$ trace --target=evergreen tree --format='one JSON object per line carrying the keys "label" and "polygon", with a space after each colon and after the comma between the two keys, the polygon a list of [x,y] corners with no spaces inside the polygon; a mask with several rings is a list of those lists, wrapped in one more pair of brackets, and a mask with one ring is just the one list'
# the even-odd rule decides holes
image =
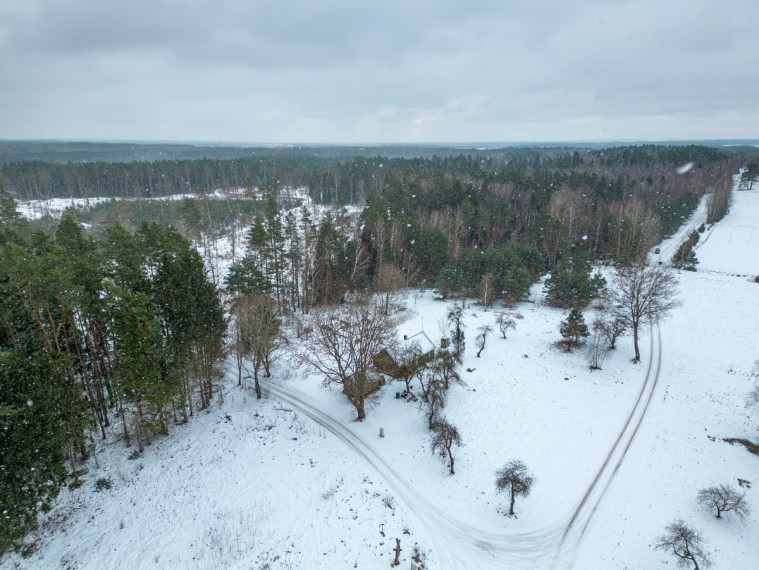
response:
{"label": "evergreen tree", "polygon": [[[166,421],[167,407],[170,401],[170,393],[166,357],[162,341],[161,326],[150,298],[142,293],[133,293],[113,286],[109,291],[109,297],[113,350],[115,357],[114,375],[118,387],[134,406],[133,431],[137,438],[140,453],[149,441],[149,430],[164,433],[168,429]],[[128,432],[125,407],[122,402],[119,410],[124,424],[124,431]]]}
{"label": "evergreen tree", "polygon": [[68,384],[68,380],[55,361],[54,355],[44,352],[39,346],[37,351],[28,352],[3,347],[0,351],[0,521],[0,556],[8,547],[17,547],[26,533],[35,527],[38,511],[48,509],[66,478],[64,447],[66,440],[64,413],[61,407],[61,392]]}
{"label": "evergreen tree", "polygon": [[581,250],[574,250],[566,262],[561,261],[555,265],[545,285],[546,291],[546,299],[550,305],[561,308],[584,307],[589,303],[591,299],[597,296],[600,290],[605,284],[605,279],[598,273],[592,274],[592,267],[587,253]]}
{"label": "evergreen tree", "polygon": [[460,364],[463,360],[465,348],[465,335],[464,331],[465,327],[463,323],[463,311],[461,307],[454,307],[449,310],[447,318],[450,328],[451,339],[453,351],[452,352],[453,358]]}
{"label": "evergreen tree", "polygon": [[574,308],[569,313],[566,320],[561,322],[560,331],[565,340],[563,341],[566,347],[567,352],[571,352],[572,346],[579,346],[582,338],[589,336],[589,331],[584,319],[584,315],[580,309]]}
{"label": "evergreen tree", "polygon": [[232,264],[225,279],[225,285],[228,292],[233,295],[251,295],[260,292],[266,292],[270,291],[272,286],[270,282],[261,270],[256,260],[255,256],[247,254],[241,260]]}
{"label": "evergreen tree", "polygon": [[339,232],[333,221],[332,216],[328,213],[320,223],[316,237],[313,273],[312,277],[314,300],[317,304],[336,304],[342,299],[347,289],[346,248],[346,240]]}

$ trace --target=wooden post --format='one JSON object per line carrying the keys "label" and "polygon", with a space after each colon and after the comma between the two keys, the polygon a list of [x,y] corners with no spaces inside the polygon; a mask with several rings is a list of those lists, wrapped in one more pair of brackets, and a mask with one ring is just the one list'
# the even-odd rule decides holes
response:
{"label": "wooden post", "polygon": [[380,438],[384,438],[385,434],[384,433],[384,428],[380,427],[379,430],[379,436]]}

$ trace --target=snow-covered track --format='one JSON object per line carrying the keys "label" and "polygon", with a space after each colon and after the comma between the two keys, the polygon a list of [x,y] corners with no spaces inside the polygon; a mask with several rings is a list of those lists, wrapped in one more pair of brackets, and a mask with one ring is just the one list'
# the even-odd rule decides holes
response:
{"label": "snow-covered track", "polygon": [[265,388],[270,395],[283,401],[311,419],[344,442],[349,448],[365,460],[383,479],[386,484],[426,530],[433,541],[434,555],[441,568],[461,569],[546,568],[550,565],[551,556],[566,524],[566,520],[561,520],[540,529],[517,533],[479,528],[459,520],[428,499],[416,489],[405,474],[377,452],[363,439],[342,423],[311,405],[306,398],[296,390],[266,381]]}
{"label": "snow-covered track", "polygon": [[630,447],[642,423],[658,382],[661,365],[661,336],[657,324],[651,328],[650,353],[646,374],[633,406],[606,457],[574,511],[567,516],[541,528],[518,533],[479,528],[461,521],[442,509],[417,490],[407,476],[346,425],[313,406],[307,397],[296,390],[270,381],[265,381],[265,388],[269,395],[285,402],[341,440],[354,452],[364,459],[380,476],[397,497],[428,532],[438,563],[445,568],[479,569],[496,568],[537,568],[572,569],[581,540],[619,470]]}
{"label": "snow-covered track", "polygon": [[554,559],[552,568],[569,570],[573,567],[578,548],[589,525],[620,468],[635,438],[647,411],[659,379],[662,358],[661,353],[661,337],[659,325],[655,323],[651,328],[650,343],[650,355],[646,375],[633,407],[604,461],[571,517],[559,543]]}

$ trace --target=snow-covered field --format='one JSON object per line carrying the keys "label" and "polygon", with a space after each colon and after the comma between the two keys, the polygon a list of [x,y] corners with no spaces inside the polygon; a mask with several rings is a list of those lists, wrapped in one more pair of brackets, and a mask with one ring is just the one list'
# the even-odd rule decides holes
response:
{"label": "snow-covered field", "polygon": [[[759,568],[759,457],[721,440],[732,436],[759,440],[759,412],[744,407],[759,353],[759,284],[751,281],[759,272],[759,192],[737,192],[730,215],[703,235],[697,251],[699,271],[679,274],[682,305],[641,343],[643,362],[634,366],[631,338],[623,337],[599,371],[591,372],[583,352],[566,353],[554,347],[565,312],[545,306],[540,283],[533,288],[530,301],[512,308],[517,325],[504,340],[492,333],[481,358],[475,358],[474,339],[478,326],[494,323],[497,310],[469,303],[465,311],[467,350],[462,372],[465,385],[452,387],[444,414],[459,429],[465,445],[456,451],[456,475],[450,477],[442,460],[430,453],[425,419],[416,404],[394,398],[403,384],[385,385],[363,424],[354,422],[352,409],[338,392],[321,389],[319,380],[281,358],[264,400],[256,401],[254,393],[237,387],[231,371],[220,402],[154,444],[135,460],[116,437],[100,444],[82,489],[62,492],[55,509],[45,516],[31,556],[7,555],[0,562],[1,568],[299,568],[387,568],[394,557],[395,538],[401,539],[401,568],[409,568],[416,544],[429,569],[501,569],[505,568],[646,569],[674,567],[674,560],[651,546],[672,519],[683,518],[702,532],[717,569],[748,570]],[[738,478],[752,482],[751,488],[742,488],[753,511],[746,521],[716,518],[695,503],[698,489],[725,482],[737,487]],[[441,336],[438,322],[450,306],[425,292],[406,296],[405,310],[397,314],[399,335],[426,331],[434,341]],[[511,459],[521,459],[536,477],[533,494],[516,502],[517,517],[505,517],[506,497],[495,493],[495,471]],[[109,478],[112,489],[95,490],[98,478]],[[700,209],[683,230],[699,225]]]}
{"label": "snow-covered field", "polygon": [[[17,210],[23,216],[29,219],[37,219],[47,216],[54,218],[61,218],[66,209],[71,208],[78,210],[85,210],[106,202],[125,200],[134,201],[134,198],[111,198],[94,196],[86,198],[54,198],[43,200],[26,200],[17,202]],[[279,198],[297,200],[309,205],[311,201],[307,189],[302,187],[297,188],[285,187],[280,190]],[[232,197],[242,197],[252,193],[243,188],[232,190],[216,190],[212,193],[207,194],[205,198],[222,200]],[[188,193],[186,194],[176,194],[162,197],[150,198],[157,201],[178,201],[186,199],[198,199],[198,194]],[[251,195],[261,198],[262,193],[256,189]]]}

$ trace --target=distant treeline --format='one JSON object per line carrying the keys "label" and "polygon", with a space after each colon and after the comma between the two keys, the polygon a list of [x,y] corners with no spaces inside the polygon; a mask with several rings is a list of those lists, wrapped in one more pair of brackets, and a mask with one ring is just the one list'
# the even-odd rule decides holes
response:
{"label": "distant treeline", "polygon": [[381,191],[387,177],[419,180],[446,177],[480,180],[486,183],[516,183],[523,186],[528,177],[554,172],[569,172],[593,176],[626,187],[638,187],[641,175],[650,188],[662,189],[662,177],[675,183],[675,168],[693,162],[695,173],[712,172],[715,166],[727,164],[736,157],[707,146],[660,146],[646,145],[618,147],[598,150],[555,148],[527,148],[493,149],[465,154],[410,158],[379,156],[326,156],[315,151],[307,152],[302,149],[281,149],[243,158],[112,162],[93,162],[59,163],[38,161],[5,163],[0,170],[0,184],[18,200],[61,198],[116,197],[148,198],[187,193],[211,192],[217,189],[307,187],[313,199],[322,203],[362,203],[371,191]]}

